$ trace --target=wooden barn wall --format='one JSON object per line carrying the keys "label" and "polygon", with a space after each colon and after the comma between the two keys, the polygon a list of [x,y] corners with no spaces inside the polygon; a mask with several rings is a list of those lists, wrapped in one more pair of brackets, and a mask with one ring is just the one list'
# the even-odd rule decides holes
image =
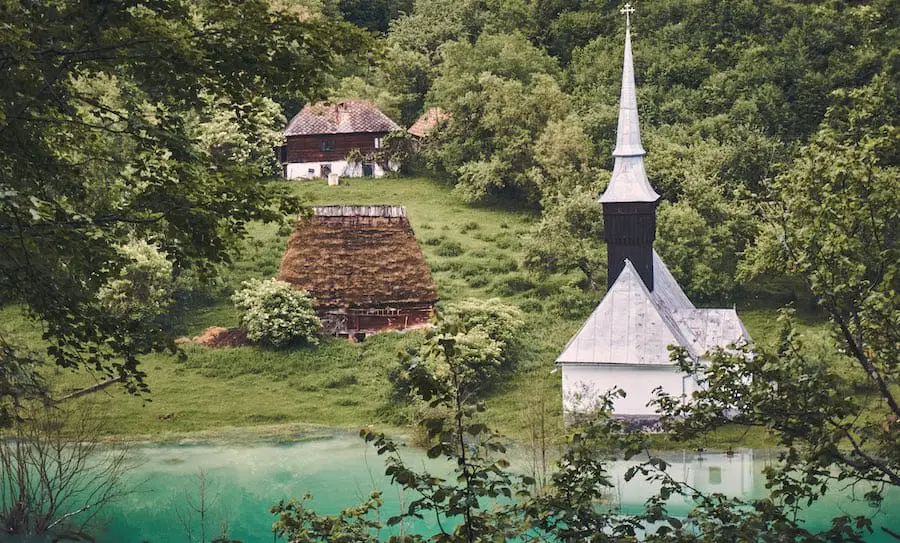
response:
{"label": "wooden barn wall", "polygon": [[388,330],[402,330],[408,328],[421,326],[429,322],[433,314],[434,309],[432,304],[418,304],[388,309],[380,308],[356,308],[340,310],[333,308],[319,308],[318,313],[328,331],[338,334],[353,334],[359,332],[365,332],[369,333]]}
{"label": "wooden barn wall", "polygon": [[[375,137],[383,137],[388,133],[364,133],[294,136],[288,136],[286,144],[286,159],[287,163],[320,162],[343,160],[351,150],[358,149],[363,153],[370,153],[375,151]],[[334,146],[332,150],[322,151],[322,143],[328,140],[333,140]]]}

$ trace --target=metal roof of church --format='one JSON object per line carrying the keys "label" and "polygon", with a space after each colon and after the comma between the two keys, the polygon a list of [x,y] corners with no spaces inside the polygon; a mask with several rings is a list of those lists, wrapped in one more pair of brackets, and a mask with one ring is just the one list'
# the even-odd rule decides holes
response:
{"label": "metal roof of church", "polygon": [[629,260],[611,289],[557,359],[558,364],[588,364],[670,365],[669,345],[683,346],[696,361],[712,349],[750,341],[750,337],[733,309],[698,309],[692,304],[654,250],[654,292],[649,292]]}

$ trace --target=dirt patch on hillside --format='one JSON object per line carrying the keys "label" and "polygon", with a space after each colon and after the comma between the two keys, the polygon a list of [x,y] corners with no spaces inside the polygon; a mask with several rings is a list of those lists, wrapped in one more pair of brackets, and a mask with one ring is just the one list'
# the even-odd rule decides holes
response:
{"label": "dirt patch on hillside", "polygon": [[247,345],[250,343],[247,337],[247,332],[242,328],[209,327],[199,335],[192,338],[183,337],[176,340],[177,344],[184,344],[188,343],[208,346],[211,347],[238,347]]}

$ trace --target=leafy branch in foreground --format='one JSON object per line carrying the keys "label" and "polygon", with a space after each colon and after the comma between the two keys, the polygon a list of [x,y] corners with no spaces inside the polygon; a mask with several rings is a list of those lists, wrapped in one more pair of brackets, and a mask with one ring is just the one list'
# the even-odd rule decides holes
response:
{"label": "leafy branch in foreground", "polygon": [[130,392],[147,390],[137,358],[149,352],[175,348],[169,333],[157,327],[119,318],[98,301],[98,293],[119,277],[130,260],[117,249],[129,239],[149,243],[166,255],[176,275],[189,270],[208,278],[219,264],[228,263],[251,221],[279,221],[298,210],[298,200],[262,181],[271,171],[273,138],[285,121],[277,103],[315,99],[340,55],[352,55],[367,48],[370,40],[353,26],[292,15],[267,0],[253,0],[90,3],[62,0],[54,2],[11,2],[0,13],[0,116],[0,290],[3,304],[16,304],[43,326],[48,358],[58,366],[86,370],[120,380]]}

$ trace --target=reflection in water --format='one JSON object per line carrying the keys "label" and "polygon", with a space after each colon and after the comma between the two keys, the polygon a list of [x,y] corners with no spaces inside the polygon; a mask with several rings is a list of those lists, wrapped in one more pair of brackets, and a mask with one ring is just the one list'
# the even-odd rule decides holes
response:
{"label": "reflection in water", "polygon": [[[383,520],[399,511],[408,500],[387,483],[381,458],[356,435],[342,434],[333,437],[289,445],[150,447],[138,449],[143,465],[133,479],[140,490],[118,503],[110,513],[106,532],[100,536],[100,543],[155,543],[188,541],[185,529],[177,515],[188,499],[196,498],[198,469],[204,469],[209,482],[211,504],[207,532],[217,536],[222,522],[227,522],[230,536],[246,543],[272,542],[270,507],[277,501],[310,493],[315,497],[311,504],[321,514],[337,514],[342,508],[362,502],[374,488],[384,491]],[[663,458],[670,463],[670,473],[704,492],[717,492],[744,499],[764,496],[766,491],[761,471],[768,457],[765,453],[743,450],[730,455],[722,453],[671,453]],[[608,464],[610,475],[618,485],[612,500],[624,513],[637,512],[658,487],[637,477],[626,484],[624,478],[630,463],[619,461]],[[810,510],[811,526],[819,529],[827,527],[827,520],[842,510],[852,514],[864,512],[863,504],[849,504],[847,496],[836,493]],[[426,466],[435,474],[448,473],[451,466],[426,459],[420,450],[405,449],[402,456],[414,469]],[[692,505],[684,497],[674,497],[669,504],[672,514],[685,515]],[[434,533],[437,529],[434,519],[427,519],[405,529],[423,533]],[[885,511],[900,506],[900,495],[894,493],[886,500]],[[383,536],[398,532],[385,530]],[[882,523],[890,519],[884,514]]]}
{"label": "reflection in water", "polygon": [[[695,489],[704,493],[719,493],[732,497],[748,499],[763,496],[765,491],[761,473],[762,465],[766,458],[755,460],[753,451],[748,449],[730,453],[695,453],[683,452],[663,454],[662,457],[669,465],[667,472],[675,479],[688,484]],[[635,512],[652,496],[658,491],[660,485],[647,482],[639,476],[630,481],[625,480],[626,471],[635,463],[623,461],[610,462],[607,468],[616,486],[615,499],[625,512]],[[673,512],[686,514],[692,505],[690,498],[675,495],[668,503]]]}

